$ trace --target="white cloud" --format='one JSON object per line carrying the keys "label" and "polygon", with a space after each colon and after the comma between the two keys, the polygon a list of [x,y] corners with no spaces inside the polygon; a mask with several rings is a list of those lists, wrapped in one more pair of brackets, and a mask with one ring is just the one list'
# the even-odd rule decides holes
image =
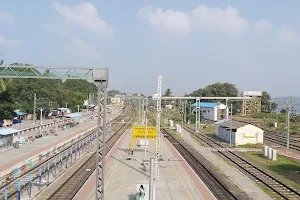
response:
{"label": "white cloud", "polygon": [[262,19],[255,23],[254,27],[255,29],[255,31],[260,32],[265,32],[271,30],[273,27],[273,25],[271,21],[264,19]]}
{"label": "white cloud", "polygon": [[191,20],[193,25],[201,30],[213,31],[226,33],[232,35],[240,35],[247,32],[249,27],[248,23],[245,19],[241,17],[236,9],[229,6],[228,7],[224,9],[216,7],[217,8],[211,8],[204,5],[201,5],[193,10],[191,14]]}
{"label": "white cloud", "polygon": [[66,35],[71,33],[72,31],[71,27],[64,23],[54,23],[52,24],[42,24],[41,27],[43,30],[44,31],[48,33],[53,33],[64,34]]}
{"label": "white cloud", "polygon": [[0,46],[8,47],[13,48],[18,48],[23,46],[23,42],[20,40],[10,40],[6,39],[3,35],[0,34]]}
{"label": "white cloud", "polygon": [[93,57],[95,57],[97,55],[97,51],[96,48],[89,44],[88,44],[80,39],[76,38],[73,38],[72,40],[73,46],[74,44],[76,48],[77,46],[76,52],[78,52],[86,56]]}
{"label": "white cloud", "polygon": [[279,41],[285,44],[293,44],[298,42],[299,40],[298,36],[297,35],[292,29],[287,26],[282,26],[279,31],[278,38],[279,36]]}
{"label": "white cloud", "polygon": [[236,9],[229,6],[225,9],[219,8],[212,8],[202,5],[194,9],[190,12],[186,12],[170,10],[164,10],[160,8],[155,9],[151,6],[148,5],[138,11],[138,16],[148,21],[152,27],[162,31],[167,31],[179,33],[189,33],[193,27],[200,30],[220,32],[226,33],[232,35],[239,35],[247,32],[249,26],[247,21],[241,17]]}
{"label": "white cloud", "polygon": [[58,1],[54,1],[52,4],[59,14],[65,18],[65,19],[74,24],[75,24],[81,28],[94,33],[111,33],[111,28],[106,22],[101,19],[98,15],[97,9],[95,8],[93,4],[89,3],[81,3],[73,7],[71,7],[67,5],[61,5]]}
{"label": "white cloud", "polygon": [[0,11],[0,24],[11,24],[15,23],[15,21],[14,16],[13,18],[10,14],[9,16],[9,13],[2,11]]}
{"label": "white cloud", "polygon": [[175,32],[183,34],[189,33],[191,28],[190,26],[190,22],[187,14],[183,12],[178,11],[170,10],[163,11],[161,8],[153,9],[153,7],[149,5],[148,5],[139,10],[138,15],[140,18],[148,20],[151,25],[155,28],[159,29],[161,31],[166,31]]}

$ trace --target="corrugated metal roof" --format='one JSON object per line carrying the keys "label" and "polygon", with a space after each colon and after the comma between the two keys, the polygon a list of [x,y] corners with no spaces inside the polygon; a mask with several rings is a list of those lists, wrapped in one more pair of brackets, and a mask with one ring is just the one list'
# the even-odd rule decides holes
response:
{"label": "corrugated metal roof", "polygon": [[61,108],[57,108],[57,110],[66,111],[70,109],[62,107]]}
{"label": "corrugated metal roof", "polygon": [[1,127],[0,131],[0,135],[8,135],[21,131],[19,130],[10,128],[6,128],[2,129]]}
{"label": "corrugated metal roof", "polygon": [[219,125],[227,121],[230,121],[230,118],[225,118],[227,119],[220,120],[214,123],[215,125]]}
{"label": "corrugated metal roof", "polygon": [[66,114],[65,117],[76,118],[81,118],[82,116],[82,114],[76,113],[72,113],[70,114]]}
{"label": "corrugated metal roof", "polygon": [[[205,102],[200,102],[200,107],[213,108],[217,107],[218,104],[217,103]],[[196,103],[192,104],[192,107],[195,107],[196,105]]]}
{"label": "corrugated metal roof", "polygon": [[28,113],[21,111],[16,111],[14,112],[18,115],[27,115]]}
{"label": "corrugated metal roof", "polygon": [[248,124],[243,122],[233,121],[231,123],[231,120],[227,121],[224,122],[219,124],[220,126],[228,128],[235,129],[242,127],[246,125],[248,125]]}

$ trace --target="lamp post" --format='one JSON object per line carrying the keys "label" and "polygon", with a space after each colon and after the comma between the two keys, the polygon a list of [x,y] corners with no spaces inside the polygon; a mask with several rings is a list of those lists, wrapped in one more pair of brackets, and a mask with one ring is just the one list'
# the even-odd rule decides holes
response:
{"label": "lamp post", "polygon": [[233,127],[232,122],[232,104],[230,104],[230,121],[231,119],[230,128],[230,148],[232,145],[232,125]]}
{"label": "lamp post", "polygon": [[42,114],[43,108],[40,108],[40,134],[42,134]]}
{"label": "lamp post", "polygon": [[138,123],[140,126],[140,105],[141,107],[140,102],[140,94],[138,94],[138,104],[139,110]]}

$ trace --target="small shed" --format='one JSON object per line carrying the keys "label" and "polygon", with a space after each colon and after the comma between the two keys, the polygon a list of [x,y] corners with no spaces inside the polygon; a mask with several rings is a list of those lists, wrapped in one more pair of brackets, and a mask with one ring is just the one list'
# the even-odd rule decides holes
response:
{"label": "small shed", "polygon": [[74,124],[78,124],[80,120],[83,116],[82,114],[78,113],[69,113],[71,114],[66,114],[65,117],[70,118],[72,119],[73,123]]}
{"label": "small shed", "polygon": [[13,144],[13,138],[14,133],[20,132],[19,131],[19,130],[11,128],[1,128],[0,131],[0,148],[10,146]]}
{"label": "small shed", "polygon": [[16,114],[18,119],[26,120],[28,115],[28,113],[21,111],[15,111]]}
{"label": "small shed", "polygon": [[[221,103],[202,102],[201,102],[200,103],[200,108],[203,118],[207,120],[217,121],[219,120],[228,118],[228,107],[225,105]],[[194,114],[196,111],[196,103],[195,103],[193,104],[192,105]]]}
{"label": "small shed", "polygon": [[69,108],[66,108],[63,107],[55,109],[57,110],[57,115],[61,116],[65,116],[63,115],[67,114],[71,112]]}
{"label": "small shed", "polygon": [[224,119],[219,121],[214,124],[217,125],[216,130],[216,135],[220,138],[228,142],[230,141],[230,129],[231,131],[231,139],[232,145],[237,146],[235,145],[254,144],[263,143],[263,131],[262,129],[251,124],[249,124],[228,119]]}

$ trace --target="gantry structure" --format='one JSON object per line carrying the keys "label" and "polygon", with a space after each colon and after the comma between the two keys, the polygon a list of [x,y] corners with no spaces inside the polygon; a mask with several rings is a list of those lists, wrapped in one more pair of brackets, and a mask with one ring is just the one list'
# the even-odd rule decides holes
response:
{"label": "gantry structure", "polygon": [[68,79],[81,79],[86,80],[93,83],[97,86],[98,92],[98,114],[97,143],[97,150],[98,156],[96,172],[97,173],[96,192],[96,199],[100,200],[104,200],[104,182],[105,148],[106,124],[106,104],[107,98],[108,76],[108,68],[94,68],[72,67],[37,66],[27,65],[0,65],[0,78],[20,78],[43,79],[60,79],[64,81]]}

